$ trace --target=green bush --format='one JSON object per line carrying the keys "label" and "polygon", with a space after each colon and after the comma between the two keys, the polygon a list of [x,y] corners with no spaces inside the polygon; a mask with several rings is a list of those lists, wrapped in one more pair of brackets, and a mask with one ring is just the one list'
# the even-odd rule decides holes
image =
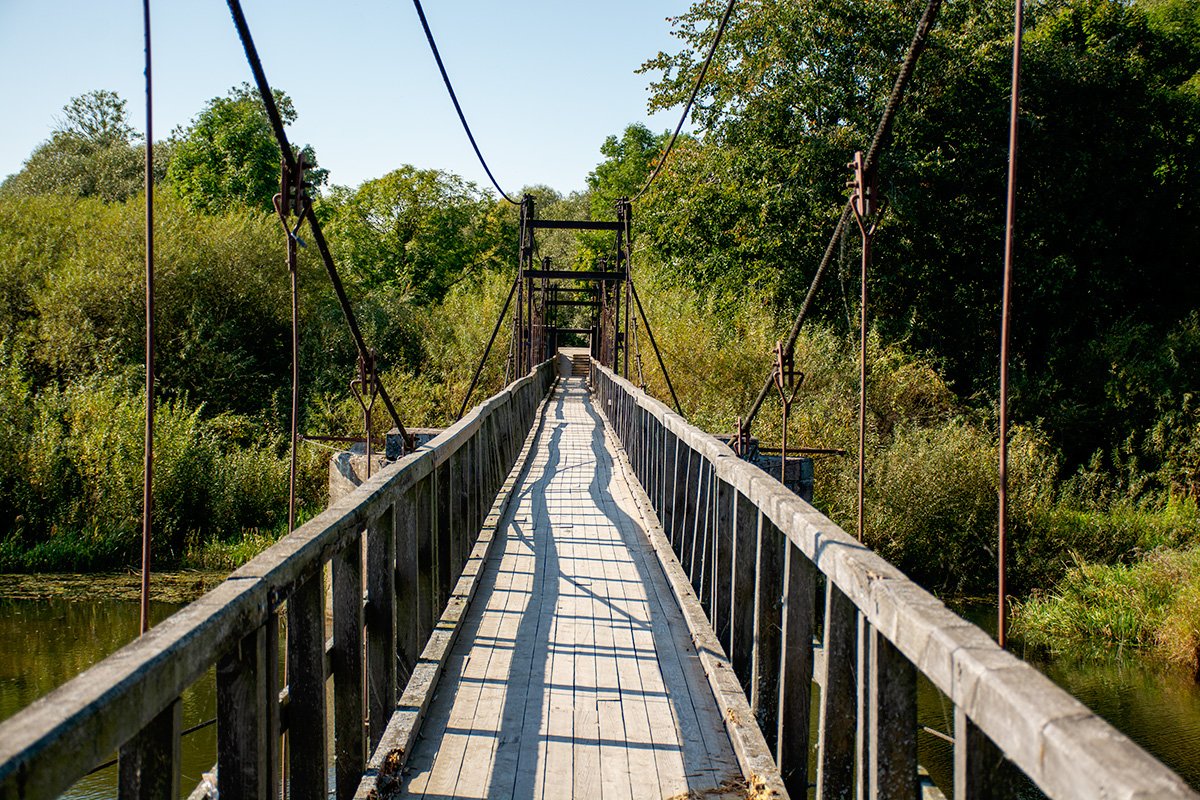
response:
{"label": "green bush", "polygon": [[1146,651],[1164,660],[1197,669],[1200,638],[1200,546],[1178,550],[1157,550],[1130,564],[1104,565],[1077,561],[1053,592],[1039,591],[1014,606],[1013,632],[1030,644],[1054,650],[1078,650],[1111,651],[1131,648]]}

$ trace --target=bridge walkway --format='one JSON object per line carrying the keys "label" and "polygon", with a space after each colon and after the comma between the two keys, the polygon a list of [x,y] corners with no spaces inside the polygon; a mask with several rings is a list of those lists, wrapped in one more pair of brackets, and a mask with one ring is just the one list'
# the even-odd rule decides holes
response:
{"label": "bridge walkway", "polygon": [[563,378],[546,408],[533,460],[519,484],[481,583],[408,763],[404,783],[405,796],[439,798],[650,798],[739,796],[740,770],[683,618],[649,541],[615,445],[581,378]]}

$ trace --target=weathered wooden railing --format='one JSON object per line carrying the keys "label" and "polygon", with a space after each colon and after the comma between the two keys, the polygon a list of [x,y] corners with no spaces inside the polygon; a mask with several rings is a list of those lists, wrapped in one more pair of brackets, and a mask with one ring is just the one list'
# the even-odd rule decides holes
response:
{"label": "weathered wooden railing", "polygon": [[[231,575],[227,580],[129,645],[0,725],[0,799],[54,798],[115,751],[119,751],[119,797],[178,800],[182,692],[216,666],[217,700],[217,787],[221,800],[278,797],[281,770],[286,769],[291,800],[326,800],[328,787],[326,680],[333,680],[334,774],[337,800],[353,797],[363,775],[367,754],[378,743],[402,689],[470,552],[472,542],[521,449],[541,401],[554,381],[554,362],[549,361],[476,408],[417,452],[402,458]],[[280,683],[279,613],[286,606],[286,685]],[[325,564],[332,562],[332,631],[326,631]],[[280,736],[288,733],[286,765],[281,755]]]}
{"label": "weathered wooden railing", "polygon": [[[963,800],[1014,796],[1013,765],[1052,798],[1198,798],[1176,775],[1026,663],[998,647],[981,629],[967,622],[760,469],[740,460],[728,447],[593,361],[591,379],[600,407],[614,429],[745,693],[792,797],[807,797],[815,633],[824,654],[815,777],[817,798],[918,798],[917,673],[925,675],[954,704],[954,797]],[[819,595],[824,592],[823,630],[815,630]]]}

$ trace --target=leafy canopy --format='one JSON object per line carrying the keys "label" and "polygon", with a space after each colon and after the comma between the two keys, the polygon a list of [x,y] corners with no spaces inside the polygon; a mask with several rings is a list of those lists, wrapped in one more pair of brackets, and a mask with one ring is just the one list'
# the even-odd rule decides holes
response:
{"label": "leafy canopy", "polygon": [[[125,100],[109,90],[95,90],[71,99],[64,108],[50,139],[37,147],[19,172],[9,177],[0,187],[0,193],[16,196],[30,196],[48,194],[98,198],[107,202],[121,201],[144,190],[145,147],[138,143],[139,136],[129,124]],[[165,148],[155,152],[155,179],[161,178],[169,154]]]}
{"label": "leafy canopy", "polygon": [[[185,130],[175,132],[178,142],[166,175],[176,193],[195,209],[214,213],[245,205],[271,212],[273,196],[279,191],[280,152],[260,97],[249,84],[244,83],[239,87],[233,87],[226,96],[212,99]],[[297,115],[290,97],[280,90],[275,90],[275,101],[285,126],[294,123]],[[312,149],[306,146],[303,150],[310,165],[309,180],[318,186],[325,182],[328,171],[317,168]]]}
{"label": "leafy canopy", "polygon": [[356,189],[335,188],[330,197],[331,208],[321,213],[329,219],[329,239],[358,282],[368,289],[386,285],[401,298],[420,303],[440,300],[456,282],[503,263],[501,254],[511,248],[512,240],[492,197],[470,182],[449,173],[406,165],[380,178],[365,182]]}

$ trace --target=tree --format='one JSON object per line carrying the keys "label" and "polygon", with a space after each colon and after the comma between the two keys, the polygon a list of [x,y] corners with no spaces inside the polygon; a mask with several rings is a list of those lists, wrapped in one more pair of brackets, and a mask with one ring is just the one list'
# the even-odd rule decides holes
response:
{"label": "tree", "polygon": [[[144,190],[144,145],[138,143],[139,136],[128,123],[125,101],[112,91],[95,90],[74,98],[65,106],[50,139],[37,147],[19,172],[9,177],[0,187],[0,193],[24,196],[44,194],[61,194],[82,197],[96,197],[108,202],[121,201]],[[168,147],[155,151],[155,178],[160,180],[169,157]]]}
{"label": "tree", "polygon": [[[231,89],[227,96],[211,99],[186,130],[175,132],[177,143],[167,174],[168,180],[178,195],[194,208],[210,212],[223,211],[239,206],[248,206],[267,211],[273,211],[272,198],[279,191],[280,173],[280,152],[260,97],[250,85],[245,83]],[[295,122],[297,115],[291,99],[280,90],[275,90],[275,101],[285,125]],[[311,148],[306,146],[303,151],[310,166],[309,180],[318,185],[325,184],[328,171],[318,168]]]}
{"label": "tree", "polygon": [[[1196,88],[1200,49],[1195,35],[1198,0],[1066,0],[1030,5],[1024,77],[1014,352],[1014,403],[1021,418],[1044,421],[1072,465],[1149,424],[1154,402],[1121,411],[1113,398],[1131,394],[1119,365],[1155,349],[1200,302],[1200,287],[1189,277],[1200,264],[1200,210],[1187,199],[1200,185],[1200,93]],[[855,150],[866,149],[923,2],[862,3],[851,0],[762,0],[739,6],[714,60],[693,119],[708,131],[701,141],[676,153],[640,209],[643,237],[668,277],[709,296],[756,286],[790,309],[807,287],[845,200],[845,165]],[[995,390],[1012,4],[984,1],[944,6],[882,157],[879,184],[890,205],[875,240],[871,315],[886,338],[935,355],[960,393],[987,402]],[[646,62],[661,78],[652,84],[654,108],[680,103],[690,89],[724,3],[702,0],[675,21],[686,48]],[[852,227],[843,254],[850,290],[843,296],[835,273],[826,279],[816,310],[834,321],[853,314],[858,238]]]}
{"label": "tree", "polygon": [[587,184],[590,190],[590,205],[593,219],[605,219],[613,217],[615,202],[621,198],[631,198],[642,188],[662,154],[670,135],[670,133],[654,134],[642,123],[628,125],[620,138],[614,135],[608,136],[601,147],[601,154],[607,157],[587,176]]}
{"label": "tree", "polygon": [[126,144],[139,137],[128,123],[126,101],[114,92],[106,90],[95,90],[71,99],[63,109],[63,117],[58,120],[57,131],[103,146]]}
{"label": "tree", "polygon": [[451,286],[464,278],[506,262],[505,254],[513,247],[492,197],[474,184],[439,170],[423,170],[406,165],[380,178],[367,181],[354,190],[336,188],[330,199],[332,208],[321,213],[329,219],[329,239],[358,282],[369,290],[384,285],[404,299],[420,304],[440,300]]}

